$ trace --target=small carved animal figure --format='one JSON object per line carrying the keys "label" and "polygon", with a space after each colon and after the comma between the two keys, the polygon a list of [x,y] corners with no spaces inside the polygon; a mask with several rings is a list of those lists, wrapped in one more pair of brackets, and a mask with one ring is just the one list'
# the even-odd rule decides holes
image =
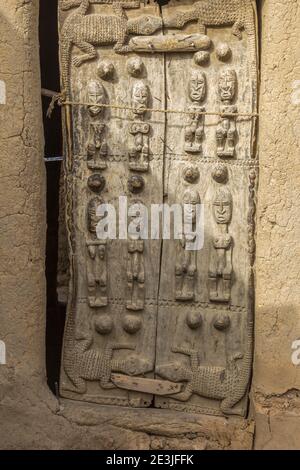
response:
{"label": "small carved animal figure", "polygon": [[124,360],[115,360],[112,358],[114,350],[121,349],[136,349],[132,345],[119,343],[109,344],[108,343],[103,353],[96,349],[92,349],[93,340],[92,333],[88,334],[86,338],[78,339],[75,338],[75,329],[74,312],[70,311],[68,317],[65,332],[64,355],[64,369],[67,375],[74,387],[63,388],[76,393],[82,394],[86,393],[87,387],[86,380],[93,381],[99,381],[99,385],[104,389],[110,389],[116,387],[110,380],[112,371],[118,372],[122,372],[129,375],[134,375],[138,372],[138,364],[133,364],[132,359]]}
{"label": "small carved animal figure", "polygon": [[[171,396],[170,398],[182,401],[187,401],[194,394],[209,398],[221,400],[220,409],[225,414],[234,414],[235,412],[232,408],[244,397],[250,380],[252,361],[252,350],[253,314],[249,314],[246,346],[244,355],[240,354],[233,355],[229,360],[226,368],[209,366],[199,366],[198,351],[176,348],[172,349],[173,352],[184,354],[191,357],[191,367],[186,367],[176,361],[156,367],[157,374],[166,379],[176,382],[188,382],[185,390],[177,394]],[[244,359],[240,367],[237,363],[238,359]]]}
{"label": "small carved animal figure", "polygon": [[114,51],[117,53],[126,53],[130,51],[130,47],[126,43],[130,34],[139,35],[150,35],[162,27],[162,21],[159,17],[151,16],[144,16],[134,19],[128,19],[122,3],[111,4],[116,15],[86,14],[90,4],[90,0],[82,0],[80,7],[68,16],[63,25],[61,32],[61,58],[62,80],[65,93],[68,98],[69,90],[69,79],[71,50],[73,45],[77,46],[84,54],[73,57],[73,64],[78,68],[83,62],[97,58],[96,46],[114,45]]}

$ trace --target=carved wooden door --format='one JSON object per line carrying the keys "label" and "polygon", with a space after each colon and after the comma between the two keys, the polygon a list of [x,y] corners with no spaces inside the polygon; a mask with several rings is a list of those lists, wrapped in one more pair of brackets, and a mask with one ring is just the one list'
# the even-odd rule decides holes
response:
{"label": "carved wooden door", "polygon": [[[170,1],[168,5],[161,8],[154,2],[143,3],[136,0],[60,0],[61,73],[63,95],[66,163],[66,217],[69,240],[71,275],[62,364],[60,392],[63,397],[105,404],[139,407],[153,406],[213,414],[245,414],[252,363],[253,328],[253,286],[255,199],[257,172],[255,137],[257,84],[256,27],[254,2],[247,0]],[[127,226],[136,227],[136,213],[162,203],[196,206],[201,203],[204,228],[203,246],[199,249],[187,251],[188,233],[179,240],[144,239],[145,225],[127,236]],[[117,211],[117,230],[105,237],[99,232],[113,207]],[[133,212],[124,211],[126,205],[134,208]]]}

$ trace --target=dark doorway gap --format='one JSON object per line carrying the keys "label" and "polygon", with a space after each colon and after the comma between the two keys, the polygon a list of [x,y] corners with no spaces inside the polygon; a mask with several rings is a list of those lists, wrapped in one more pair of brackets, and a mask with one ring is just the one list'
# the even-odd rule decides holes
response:
{"label": "dark doorway gap", "polygon": [[[62,139],[61,112],[59,107],[55,107],[50,120],[45,116],[51,99],[42,96],[43,119],[44,129],[47,184],[47,224],[46,257],[47,303],[46,328],[46,367],[48,387],[55,393],[55,385],[59,380],[60,362],[65,315],[65,306],[59,303],[57,299],[57,276],[59,199],[61,163],[54,158],[62,155]],[[40,44],[41,87],[55,91],[60,89],[59,61],[58,56],[58,20],[57,16],[58,6],[58,0],[40,0],[39,36]]]}

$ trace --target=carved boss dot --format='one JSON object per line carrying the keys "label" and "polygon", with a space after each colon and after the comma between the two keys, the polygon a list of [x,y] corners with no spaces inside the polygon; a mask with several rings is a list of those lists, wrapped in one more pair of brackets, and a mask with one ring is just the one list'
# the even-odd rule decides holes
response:
{"label": "carved boss dot", "polygon": [[217,165],[216,165],[212,173],[212,176],[215,181],[219,183],[226,183],[228,180],[228,170],[225,164],[221,164],[221,163]]}
{"label": "carved boss dot", "polygon": [[123,323],[123,327],[126,332],[130,334],[134,334],[140,330],[142,325],[142,319],[133,315],[126,315],[124,318]]}
{"label": "carved boss dot", "polygon": [[98,76],[104,80],[108,80],[112,78],[114,74],[115,68],[112,62],[108,61],[101,61],[98,66],[97,70]]}
{"label": "carved boss dot", "polygon": [[101,175],[97,173],[92,175],[88,178],[88,182],[87,182],[89,189],[95,193],[99,193],[104,189],[106,182],[105,178]]}
{"label": "carved boss dot", "polygon": [[95,325],[95,329],[99,334],[104,335],[110,334],[112,330],[114,325],[113,326],[113,321],[110,316],[106,315],[104,315],[96,319],[94,325]]}
{"label": "carved boss dot", "polygon": [[219,60],[221,61],[225,61],[229,60],[232,54],[232,53],[231,49],[227,43],[219,43],[216,48],[216,54]]}
{"label": "carved boss dot", "polygon": [[142,75],[144,66],[143,61],[138,57],[132,57],[134,58],[130,58],[127,62],[127,68],[128,74],[132,76],[133,77],[138,77]]}
{"label": "carved boss dot", "polygon": [[201,313],[197,312],[190,312],[187,314],[186,321],[186,322],[189,327],[190,328],[194,330],[200,328],[203,322]]}
{"label": "carved boss dot", "polygon": [[145,184],[143,177],[139,175],[132,175],[128,180],[128,187],[129,191],[133,193],[137,193],[141,192],[144,188]]}
{"label": "carved boss dot", "polygon": [[230,324],[230,319],[229,315],[225,314],[220,314],[216,316],[214,322],[214,326],[217,330],[222,331],[223,331],[229,328]]}
{"label": "carved boss dot", "polygon": [[183,172],[183,179],[189,183],[194,183],[198,180],[200,175],[199,171],[197,167],[190,166],[186,168],[185,168]]}
{"label": "carved boss dot", "polygon": [[194,54],[194,61],[196,65],[203,65],[207,64],[210,58],[210,53],[207,51],[198,51],[198,52]]}

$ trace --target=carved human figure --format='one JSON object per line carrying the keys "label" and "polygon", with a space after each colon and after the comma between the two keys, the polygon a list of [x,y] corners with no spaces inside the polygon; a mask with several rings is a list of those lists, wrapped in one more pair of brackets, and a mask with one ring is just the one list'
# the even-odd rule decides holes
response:
{"label": "carved human figure", "polygon": [[88,300],[89,306],[93,308],[98,307],[103,307],[108,304],[107,289],[107,240],[96,240],[87,242],[88,259],[87,266],[88,294]]}
{"label": "carved human figure", "polygon": [[149,90],[146,84],[142,81],[137,81],[132,88],[132,104],[134,119],[130,126],[129,132],[133,137],[129,149],[129,168],[132,170],[143,172],[147,171],[149,166],[149,140],[150,126],[148,122],[144,122],[145,115],[149,100]]}
{"label": "carved human figure", "polygon": [[87,226],[89,231],[92,236],[93,240],[97,238],[96,231],[97,225],[100,220],[100,218],[97,214],[97,209],[101,204],[105,204],[102,198],[98,196],[96,196],[91,199],[88,204],[87,209]]}
{"label": "carved human figure", "polygon": [[92,105],[88,106],[89,120],[89,132],[87,146],[87,164],[90,169],[105,169],[107,165],[106,159],[108,151],[106,141],[103,135],[105,130],[105,125],[103,121],[104,109],[101,105],[105,104],[105,91],[103,85],[98,81],[89,81],[87,92],[88,96],[88,103],[92,103]]}
{"label": "carved human figure", "polygon": [[205,111],[205,107],[201,106],[206,94],[206,77],[204,73],[200,71],[193,71],[190,78],[188,90],[189,98],[193,104],[189,104],[188,111],[191,113],[188,118],[188,122],[185,128],[185,151],[191,153],[200,153],[202,150],[202,142],[204,134],[204,115],[200,114],[200,113]]}
{"label": "carved human figure", "polygon": [[126,309],[136,311],[144,309],[145,289],[145,279],[144,256],[144,240],[138,238],[130,237],[128,241],[127,275],[127,287],[128,289],[126,307]]}
{"label": "carved human figure", "polygon": [[232,266],[232,257],[233,241],[232,237],[228,232],[228,226],[231,220],[232,214],[232,197],[230,192],[225,186],[217,191],[213,201],[213,212],[215,221],[217,225],[217,231],[213,237],[212,242],[212,248],[209,271],[209,296],[211,301],[227,302],[230,301],[231,295],[231,282],[233,269]]}
{"label": "carved human figure", "polygon": [[236,94],[237,84],[237,76],[235,70],[231,69],[226,69],[220,72],[218,85],[219,97],[221,101],[220,111],[222,114],[219,121],[216,132],[217,146],[217,155],[220,157],[234,157],[235,151],[235,145],[237,133],[236,122],[236,116],[230,115],[233,113],[237,113],[237,105],[232,104]]}
{"label": "carved human figure", "polygon": [[194,290],[197,271],[197,250],[187,250],[187,243],[194,241],[196,236],[194,231],[196,218],[196,208],[197,204],[200,204],[200,197],[198,191],[191,189],[189,189],[184,192],[182,203],[188,205],[185,212],[189,217],[191,221],[191,226],[192,230],[191,233],[186,232],[182,234],[182,238],[177,241],[176,253],[175,276],[175,296],[176,300],[186,301],[187,300],[194,300],[195,291]]}

